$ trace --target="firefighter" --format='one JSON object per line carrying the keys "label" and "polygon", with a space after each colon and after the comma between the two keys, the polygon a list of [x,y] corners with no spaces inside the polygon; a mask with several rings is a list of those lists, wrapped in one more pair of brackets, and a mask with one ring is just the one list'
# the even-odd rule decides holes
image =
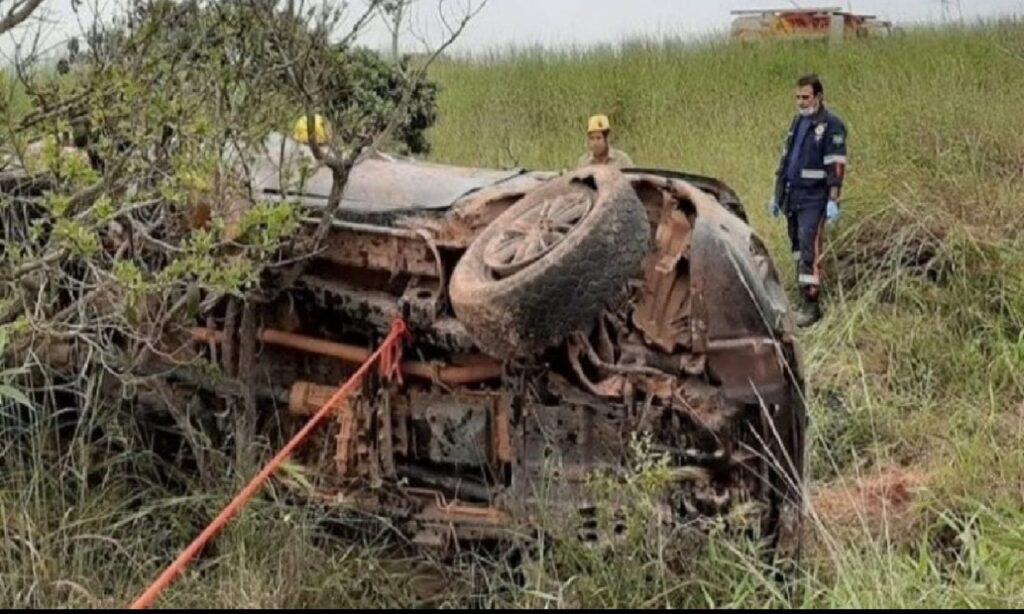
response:
{"label": "firefighter", "polygon": [[628,168],[633,167],[633,161],[625,152],[611,147],[609,141],[610,131],[610,123],[606,115],[594,115],[589,119],[587,128],[588,144],[588,152],[579,159],[578,168],[596,164],[608,164],[620,168]]}
{"label": "firefighter", "polygon": [[812,74],[798,78],[796,90],[797,111],[785,140],[776,176],[775,190],[769,205],[770,216],[776,217],[784,213],[788,222],[788,229],[802,297],[802,305],[796,320],[797,325],[803,327],[813,324],[822,317],[819,304],[821,241],[826,223],[831,226],[838,220],[840,195],[846,165],[847,131],[843,121],[824,107],[822,82]]}
{"label": "firefighter", "polygon": [[[315,114],[313,118],[314,122],[313,136],[318,145],[325,145],[329,142],[331,134],[330,127],[326,120],[320,114]],[[293,129],[293,139],[303,144],[308,145],[310,141],[309,136],[308,119],[306,115],[302,115],[295,123]]]}

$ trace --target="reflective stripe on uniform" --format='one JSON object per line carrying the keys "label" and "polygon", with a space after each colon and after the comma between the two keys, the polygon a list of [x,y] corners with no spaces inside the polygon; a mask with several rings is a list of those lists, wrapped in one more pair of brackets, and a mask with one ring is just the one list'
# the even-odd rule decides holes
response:
{"label": "reflective stripe on uniform", "polygon": [[826,179],[826,174],[825,170],[819,170],[805,169],[801,171],[801,178],[806,179]]}
{"label": "reflective stripe on uniform", "polygon": [[824,157],[823,162],[826,165],[836,164],[837,163],[846,165],[847,159],[845,155],[830,155]]}
{"label": "reflective stripe on uniform", "polygon": [[812,285],[819,285],[819,278],[817,275],[807,274],[800,274],[797,281],[801,284]]}

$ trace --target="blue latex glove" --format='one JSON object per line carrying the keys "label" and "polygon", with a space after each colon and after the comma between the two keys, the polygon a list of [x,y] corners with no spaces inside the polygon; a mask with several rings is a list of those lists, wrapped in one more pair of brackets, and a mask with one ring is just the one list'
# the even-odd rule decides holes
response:
{"label": "blue latex glove", "polygon": [[828,200],[826,207],[826,218],[829,225],[833,225],[838,219],[840,215],[840,213],[837,202],[833,200]]}
{"label": "blue latex glove", "polygon": [[774,218],[780,216],[781,210],[774,197],[768,202],[768,208],[770,216]]}

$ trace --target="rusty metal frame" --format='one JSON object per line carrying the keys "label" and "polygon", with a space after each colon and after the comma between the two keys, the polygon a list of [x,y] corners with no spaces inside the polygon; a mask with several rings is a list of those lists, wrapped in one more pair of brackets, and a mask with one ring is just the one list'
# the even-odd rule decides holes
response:
{"label": "rusty metal frame", "polygon": [[[454,385],[466,384],[490,380],[501,376],[504,367],[501,362],[483,357],[477,357],[471,364],[455,365],[414,361],[403,361],[400,368],[403,373],[423,379]],[[371,353],[368,349],[347,344],[265,328],[258,332],[258,339],[264,343],[338,359],[347,363],[359,364],[365,361]],[[224,343],[225,337],[224,332],[206,328],[194,328],[189,331],[194,341],[206,343]]]}
{"label": "rusty metal frame", "polygon": [[691,293],[689,273],[679,271],[680,263],[689,257],[690,236],[692,227],[689,218],[677,208],[675,199],[666,193],[664,206],[655,236],[655,248],[648,256],[644,266],[644,287],[641,302],[633,314],[633,323],[644,332],[647,341],[662,351],[673,353],[681,346],[687,348],[690,344],[690,327]]}

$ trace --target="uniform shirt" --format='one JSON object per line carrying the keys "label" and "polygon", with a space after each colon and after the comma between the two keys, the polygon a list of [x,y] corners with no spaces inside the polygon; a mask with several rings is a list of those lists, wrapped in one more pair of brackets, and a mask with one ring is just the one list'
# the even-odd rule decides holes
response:
{"label": "uniform shirt", "polygon": [[[824,207],[829,197],[829,189],[842,187],[847,161],[847,130],[843,121],[822,105],[817,112],[808,118],[797,115],[791,123],[784,141],[776,172],[775,198],[782,208],[796,210],[808,207]],[[805,120],[809,120],[803,135],[799,134]]]}
{"label": "uniform shirt", "polygon": [[[623,151],[613,148],[609,148],[607,164],[611,165],[618,168],[632,168],[634,164],[630,157]],[[596,163],[592,153],[588,151],[579,160],[577,168],[582,168]]]}
{"label": "uniform shirt", "polygon": [[789,153],[785,175],[786,179],[791,182],[797,182],[800,177],[800,152],[812,122],[812,116],[801,116],[798,121],[795,137]]}

